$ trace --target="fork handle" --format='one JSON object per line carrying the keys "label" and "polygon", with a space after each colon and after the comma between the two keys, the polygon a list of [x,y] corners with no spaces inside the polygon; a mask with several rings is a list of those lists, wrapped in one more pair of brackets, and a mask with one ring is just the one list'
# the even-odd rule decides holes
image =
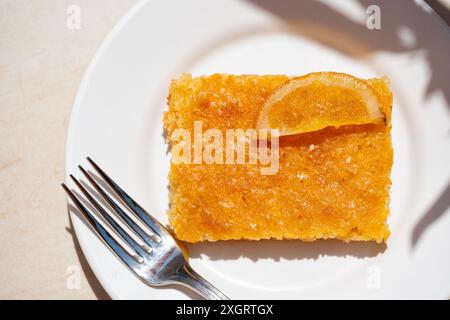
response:
{"label": "fork handle", "polygon": [[229,298],[221,292],[215,287],[191,268],[189,264],[185,264],[177,270],[177,274],[175,278],[175,281],[192,289],[202,296],[206,299],[211,300],[229,300]]}

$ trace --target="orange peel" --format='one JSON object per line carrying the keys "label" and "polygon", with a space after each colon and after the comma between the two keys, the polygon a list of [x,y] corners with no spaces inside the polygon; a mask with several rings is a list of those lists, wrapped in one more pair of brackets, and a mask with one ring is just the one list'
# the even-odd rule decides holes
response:
{"label": "orange peel", "polygon": [[373,123],[381,124],[385,122],[385,116],[381,109],[381,103],[378,94],[367,81],[343,73],[327,72],[316,72],[300,77],[292,78],[275,90],[265,103],[258,117],[257,129],[278,129],[281,136],[310,132],[330,127],[335,127]]}

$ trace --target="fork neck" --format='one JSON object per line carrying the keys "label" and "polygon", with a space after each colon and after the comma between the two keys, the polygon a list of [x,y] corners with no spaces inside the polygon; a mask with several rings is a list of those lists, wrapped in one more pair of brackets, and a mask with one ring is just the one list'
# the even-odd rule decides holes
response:
{"label": "fork neck", "polygon": [[173,280],[192,289],[202,296],[208,300],[229,300],[229,298],[221,292],[209,282],[192,269],[188,263],[186,262],[183,266],[178,269],[176,274]]}

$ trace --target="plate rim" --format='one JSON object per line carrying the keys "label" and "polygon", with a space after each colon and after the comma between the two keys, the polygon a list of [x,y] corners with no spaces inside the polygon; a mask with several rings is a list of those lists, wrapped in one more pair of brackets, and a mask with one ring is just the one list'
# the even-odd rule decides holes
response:
{"label": "plate rim", "polygon": [[[112,28],[103,40],[91,59],[86,69],[78,87],[71,112],[70,111],[69,121],[65,143],[64,162],[64,180],[66,184],[70,180],[68,172],[69,164],[71,157],[73,142],[75,138],[75,128],[87,86],[90,81],[98,63],[101,59],[119,32],[143,7],[149,4],[153,0],[140,0],[129,9]],[[112,299],[120,299],[120,295],[110,284],[98,269],[99,267],[93,262],[93,258],[84,247],[88,245],[78,236],[79,232],[77,224],[73,223],[73,214],[69,209],[69,219],[82,252],[89,266],[101,285]],[[70,205],[66,197],[66,206]]]}
{"label": "plate rim", "polygon": [[[72,109],[70,113],[66,139],[65,141],[64,180],[66,183],[70,180],[68,170],[73,154],[73,144],[76,138],[75,127],[78,125],[81,108],[88,87],[99,63],[111,45],[114,40],[120,32],[126,25],[130,21],[145,7],[154,2],[151,0],[140,0],[129,9],[117,22],[102,41],[100,45],[93,55],[82,77],[76,93]],[[122,294],[112,284],[101,270],[101,265],[94,263],[95,257],[85,248],[90,244],[83,240],[83,237],[79,237],[80,231],[78,224],[73,222],[74,213],[69,210],[69,218],[81,249],[82,253],[85,257],[88,264],[101,285],[112,299],[119,299],[123,298]],[[442,18],[426,1],[423,1],[431,10],[430,14],[434,15],[436,19],[445,24]],[[66,204],[69,204],[67,197]]]}

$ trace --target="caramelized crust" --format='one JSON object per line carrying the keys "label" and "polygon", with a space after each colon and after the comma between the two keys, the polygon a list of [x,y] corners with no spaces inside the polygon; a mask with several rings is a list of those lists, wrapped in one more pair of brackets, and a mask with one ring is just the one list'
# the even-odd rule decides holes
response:
{"label": "caramelized crust", "polygon": [[[388,227],[390,176],[393,154],[390,137],[391,121],[392,95],[386,79],[369,79],[369,83],[381,97],[383,111],[386,115],[386,124],[378,125],[374,124],[347,126],[338,128],[328,127],[318,131],[292,136],[280,137],[279,146],[280,154],[278,174],[261,176],[258,164],[171,164],[170,177],[170,200],[169,221],[178,239],[189,242],[211,241],[235,239],[301,239],[307,241],[334,238],[343,240],[386,241],[389,235]],[[186,74],[171,83],[168,101],[169,109],[165,114],[164,123],[169,143],[173,145],[177,141],[171,141],[171,134],[177,128],[188,129],[193,136],[193,121],[203,121],[203,132],[209,128],[220,128],[225,136],[225,128],[255,128],[258,115],[265,101],[275,89],[287,81],[289,77],[282,75],[269,75],[265,76],[247,75],[240,76],[216,74],[210,76],[194,78]]]}

